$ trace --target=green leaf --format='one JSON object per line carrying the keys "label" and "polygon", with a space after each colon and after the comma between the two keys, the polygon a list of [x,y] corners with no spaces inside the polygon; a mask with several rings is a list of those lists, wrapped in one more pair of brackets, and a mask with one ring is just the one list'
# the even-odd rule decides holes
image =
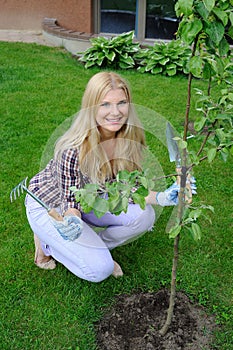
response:
{"label": "green leaf", "polygon": [[111,213],[119,203],[121,199],[120,194],[115,188],[115,190],[113,194],[113,190],[111,194],[110,190],[109,193],[108,191],[109,195],[108,201],[109,203],[109,209]]}
{"label": "green leaf", "polygon": [[196,131],[198,131],[202,130],[205,124],[206,120],[206,118],[204,117],[202,117],[200,118],[194,122],[194,127]]}
{"label": "green leaf", "polygon": [[190,59],[189,66],[190,71],[194,76],[198,78],[202,77],[203,63],[203,59],[199,56],[195,56]]}
{"label": "green leaf", "polygon": [[174,226],[170,229],[169,234],[169,238],[173,238],[173,239],[177,237],[179,234],[181,230],[181,225],[178,224]]}
{"label": "green leaf", "polygon": [[211,163],[214,159],[216,156],[217,151],[216,148],[212,148],[208,150],[207,153],[208,162]]}
{"label": "green leaf", "polygon": [[143,196],[143,198],[147,196],[149,191],[148,190],[148,189],[143,186],[141,186],[132,194],[135,194]]}
{"label": "green leaf", "polygon": [[172,76],[176,75],[177,70],[175,69],[177,68],[170,69],[172,68],[168,68],[166,69],[166,73],[168,76]]}
{"label": "green leaf", "polygon": [[94,64],[95,66],[95,61],[88,61],[85,65],[86,70],[87,69],[93,66]]}
{"label": "green leaf", "polygon": [[215,21],[211,22],[210,21],[206,29],[206,32],[209,36],[212,42],[215,46],[218,46],[224,35],[224,27],[222,23]]}
{"label": "green leaf", "polygon": [[182,139],[181,138],[178,142],[179,148],[182,149],[182,150],[187,148],[187,141],[186,141]]}
{"label": "green leaf", "polygon": [[212,66],[208,61],[204,61],[204,65],[203,69],[202,76],[204,79],[210,79],[214,74],[215,76],[215,73],[213,69],[212,70]]}
{"label": "green leaf", "polygon": [[196,219],[200,217],[199,216],[202,214],[202,210],[198,208],[199,209],[192,210],[189,214],[189,218],[191,218],[195,220],[198,220]]}
{"label": "green leaf", "polygon": [[124,212],[127,212],[128,206],[128,198],[124,197],[122,199],[122,207]]}
{"label": "green leaf", "polygon": [[223,161],[226,162],[228,158],[230,152],[229,151],[227,148],[223,148],[220,152],[220,155]]}
{"label": "green leaf", "polygon": [[206,8],[209,12],[214,8],[215,4],[215,0],[203,0],[203,2]]}
{"label": "green leaf", "polygon": [[209,15],[209,11],[206,8],[203,2],[199,2],[198,4],[197,2],[196,9],[197,11],[202,18],[206,21],[207,21]]}
{"label": "green leaf", "polygon": [[140,177],[140,181],[143,186],[147,189],[148,187],[148,181],[146,177]]}
{"label": "green leaf", "polygon": [[216,129],[216,135],[218,138],[220,142],[221,143],[223,143],[224,142],[226,138],[226,133],[222,130],[224,129],[218,129],[220,128]]}
{"label": "green leaf", "polygon": [[181,23],[183,25],[180,25],[179,29],[179,33],[181,37],[181,39],[185,41],[186,43],[190,45],[193,41],[197,35],[202,29],[203,25],[201,20],[196,18],[193,19],[193,18]]}
{"label": "green leaf", "polygon": [[126,170],[123,170],[119,171],[116,177],[116,181],[119,181],[117,182],[121,181],[128,182],[128,181],[130,177],[130,172]]}
{"label": "green leaf", "polygon": [[146,203],[144,196],[141,195],[136,192],[132,194],[132,198],[135,204],[139,204],[141,208],[141,209],[145,209]]}
{"label": "green leaf", "polygon": [[106,53],[106,57],[109,61],[113,62],[116,56],[115,52],[113,50],[112,52]]}
{"label": "green leaf", "polygon": [[167,65],[165,64],[169,62],[169,58],[164,57],[163,59],[159,60],[159,63],[162,65]]}
{"label": "green leaf", "polygon": [[181,13],[187,16],[191,15],[193,10],[192,8],[193,6],[193,0],[178,0],[178,2],[179,8]]}
{"label": "green leaf", "polygon": [[213,7],[213,12],[222,22],[224,26],[226,26],[228,22],[228,16],[226,12],[216,7],[214,9]]}
{"label": "green leaf", "polygon": [[100,197],[97,197],[93,205],[93,210],[96,216],[99,218],[105,214],[109,209],[109,204],[107,200]]}
{"label": "green leaf", "polygon": [[230,12],[229,17],[232,27],[233,25],[233,12]]}
{"label": "green leaf", "polygon": [[229,93],[227,97],[229,100],[233,102],[233,93]]}
{"label": "green leaf", "polygon": [[220,56],[224,56],[227,55],[228,51],[229,53],[230,46],[226,39],[225,38],[224,36],[223,39],[220,41],[219,46],[219,52]]}
{"label": "green leaf", "polygon": [[162,67],[156,67],[152,69],[151,72],[153,74],[158,74],[162,72],[163,71]]}
{"label": "green leaf", "polygon": [[200,226],[196,223],[192,223],[191,225],[192,235],[195,241],[197,241],[201,239],[201,231]]}

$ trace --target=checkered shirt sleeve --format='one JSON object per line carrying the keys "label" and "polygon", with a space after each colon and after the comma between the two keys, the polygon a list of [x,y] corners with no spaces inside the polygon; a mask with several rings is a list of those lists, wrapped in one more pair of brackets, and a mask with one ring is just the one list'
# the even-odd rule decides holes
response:
{"label": "checkered shirt sleeve", "polygon": [[55,162],[56,167],[57,179],[60,196],[61,209],[62,213],[63,213],[70,208],[75,208],[79,207],[75,201],[74,194],[68,189],[72,186],[75,186],[80,189],[80,174],[78,157],[78,153],[76,149],[69,149],[64,151],[61,157],[61,159]]}
{"label": "checkered shirt sleeve", "polygon": [[64,151],[60,159],[58,160],[51,160],[46,167],[46,168],[32,178],[29,185],[30,190],[50,207],[52,208],[59,207],[63,215],[69,208],[76,208],[80,210],[80,205],[75,200],[74,194],[68,189],[72,186],[79,188],[83,187],[85,183],[89,183],[89,179],[83,175],[82,176],[79,165],[78,149],[69,149]]}

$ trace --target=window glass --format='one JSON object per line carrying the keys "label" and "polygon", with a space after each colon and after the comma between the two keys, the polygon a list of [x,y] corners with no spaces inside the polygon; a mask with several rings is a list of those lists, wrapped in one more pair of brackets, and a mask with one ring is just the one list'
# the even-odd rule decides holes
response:
{"label": "window glass", "polygon": [[135,29],[136,7],[136,0],[117,0],[113,1],[105,0],[101,0],[101,25],[100,31],[107,33],[117,33],[117,34],[130,31]]}
{"label": "window glass", "polygon": [[158,0],[147,0],[146,13],[146,38],[175,39],[175,33],[178,28],[178,20],[175,13],[175,6],[176,0],[168,0],[164,1]]}

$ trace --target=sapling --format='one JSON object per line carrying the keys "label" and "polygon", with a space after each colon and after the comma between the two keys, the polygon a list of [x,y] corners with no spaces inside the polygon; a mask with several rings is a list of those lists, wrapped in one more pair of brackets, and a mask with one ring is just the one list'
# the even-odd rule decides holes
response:
{"label": "sapling", "polygon": [[[225,1],[203,0],[205,1],[193,0],[178,0],[175,7],[177,16],[181,18],[177,34],[180,39],[186,43],[192,46],[192,54],[189,63],[189,73],[188,78],[186,112],[185,115],[183,136],[180,142],[183,153],[182,162],[184,170],[181,175],[181,187],[179,195],[179,201],[176,222],[170,230],[170,237],[174,238],[174,250],[171,283],[171,288],[169,306],[165,323],[160,331],[161,335],[165,335],[172,321],[175,303],[176,287],[176,277],[179,252],[179,242],[182,228],[188,228],[195,240],[201,239],[201,231],[200,227],[196,222],[197,218],[202,214],[203,205],[189,211],[185,202],[185,187],[186,179],[193,166],[206,159],[211,163],[219,151],[225,161],[232,148],[233,141],[232,124],[233,101],[232,86],[232,71],[233,65],[230,60],[230,48],[225,36],[233,37],[232,27],[233,23],[232,3]],[[201,113],[199,118],[195,122],[194,126],[196,133],[195,139],[201,140],[200,146],[198,151],[189,153],[192,160],[192,164],[188,164],[187,140],[188,131],[191,99],[192,81],[194,77],[208,79],[208,90],[206,94],[200,90],[197,91],[200,97],[197,103],[196,109]],[[215,100],[211,97],[211,88],[214,81],[223,84],[224,88],[221,92],[221,96]],[[207,208],[213,210],[212,206]]]}
{"label": "sapling", "polygon": [[[219,0],[178,0],[175,7],[177,16],[181,18],[177,34],[178,39],[191,46],[192,52],[188,67],[187,98],[183,132],[181,136],[176,138],[181,152],[181,171],[176,174],[180,179],[179,202],[177,208],[176,217],[169,229],[169,237],[174,239],[174,249],[169,306],[166,320],[160,331],[161,335],[165,335],[172,321],[174,310],[176,291],[176,277],[178,264],[180,235],[184,229],[189,231],[195,240],[199,240],[201,236],[201,229],[197,222],[198,218],[204,214],[204,209],[214,210],[211,206],[199,205],[195,206],[186,201],[186,181],[194,166],[198,166],[205,160],[212,162],[218,153],[225,162],[232,151],[233,137],[233,86],[233,66],[230,46],[226,38],[233,38],[233,1]],[[109,211],[117,215],[127,211],[128,202],[130,198],[144,209],[145,205],[145,198],[153,185],[154,178],[150,180],[146,172],[135,171],[131,173],[122,170],[117,176],[116,181],[110,183],[106,182],[102,187],[95,184],[88,184],[82,189],[71,188],[74,192],[77,200],[81,205],[84,212],[89,212],[93,210],[96,216],[100,217]],[[196,107],[198,114],[195,120],[193,130],[195,141],[199,148],[197,151],[188,150],[189,134],[192,81],[199,78],[208,80],[208,87],[206,92],[199,89],[195,90],[198,96]],[[220,94],[217,98],[211,93],[215,85],[221,86]]]}

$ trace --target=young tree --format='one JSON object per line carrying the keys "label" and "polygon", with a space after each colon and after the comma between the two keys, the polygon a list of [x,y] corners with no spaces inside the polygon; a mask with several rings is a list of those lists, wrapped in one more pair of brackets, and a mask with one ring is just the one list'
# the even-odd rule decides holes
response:
{"label": "young tree", "polygon": [[[181,19],[176,37],[192,47],[192,54],[189,63],[189,72],[187,86],[187,99],[184,123],[183,137],[176,138],[181,152],[181,171],[176,175],[180,177],[180,184],[179,202],[175,222],[169,230],[169,237],[174,239],[174,249],[169,307],[165,323],[160,331],[161,335],[165,335],[172,321],[175,302],[176,288],[176,276],[179,253],[179,243],[181,231],[185,228],[189,231],[195,240],[199,240],[201,236],[201,230],[196,220],[203,214],[205,208],[213,210],[213,207],[203,205],[192,207],[186,199],[187,195],[186,180],[194,166],[198,166],[204,159],[211,163],[218,154],[225,162],[229,154],[233,154],[233,116],[233,69],[232,54],[229,41],[233,39],[233,0],[177,0],[175,8],[177,15]],[[83,210],[87,212],[93,209],[98,218],[108,211],[118,214],[127,210],[129,196],[144,209],[145,205],[144,197],[148,194],[148,190],[153,187],[152,182],[145,173],[121,171],[118,175],[116,182],[106,183],[104,188],[100,189],[98,185],[90,184],[79,190],[72,188],[76,196],[76,200],[80,202]],[[199,114],[194,123],[195,137],[200,146],[198,152],[188,150],[188,127],[190,120],[190,111],[192,84],[193,78],[204,79],[208,80],[208,87],[206,92],[199,89],[195,92],[200,96],[195,107]],[[216,99],[212,94],[212,89],[216,84],[221,86],[220,95]],[[108,200],[100,197],[99,192],[108,194]],[[138,189],[134,192],[135,182]]]}
{"label": "young tree", "polygon": [[[233,1],[219,0],[178,0],[175,7],[177,16],[181,18],[177,35],[182,41],[192,46],[192,54],[189,64],[189,70],[187,92],[187,99],[183,137],[180,141],[180,145],[183,150],[181,182],[181,190],[179,196],[179,201],[176,224],[170,229],[170,237],[174,238],[174,251],[172,271],[170,299],[166,322],[160,331],[161,335],[165,335],[171,323],[174,309],[176,289],[176,275],[179,252],[179,242],[181,229],[185,227],[189,229],[195,240],[200,239],[201,233],[200,227],[196,222],[197,218],[202,214],[202,206],[188,212],[185,200],[185,188],[186,178],[193,166],[198,164],[206,159],[212,163],[218,152],[225,162],[227,157],[232,150],[233,138],[232,126],[233,122],[233,93],[232,78],[233,66],[230,47],[227,39],[233,38]],[[194,125],[196,133],[195,138],[200,141],[200,146],[198,152],[188,152],[193,163],[187,164],[188,159],[187,154],[187,137],[189,121],[192,81],[194,77],[208,79],[208,87],[207,92],[197,89],[197,93],[200,97],[197,103],[196,109],[200,114]],[[213,84],[221,84],[222,87],[221,94],[216,100],[211,94]]]}

